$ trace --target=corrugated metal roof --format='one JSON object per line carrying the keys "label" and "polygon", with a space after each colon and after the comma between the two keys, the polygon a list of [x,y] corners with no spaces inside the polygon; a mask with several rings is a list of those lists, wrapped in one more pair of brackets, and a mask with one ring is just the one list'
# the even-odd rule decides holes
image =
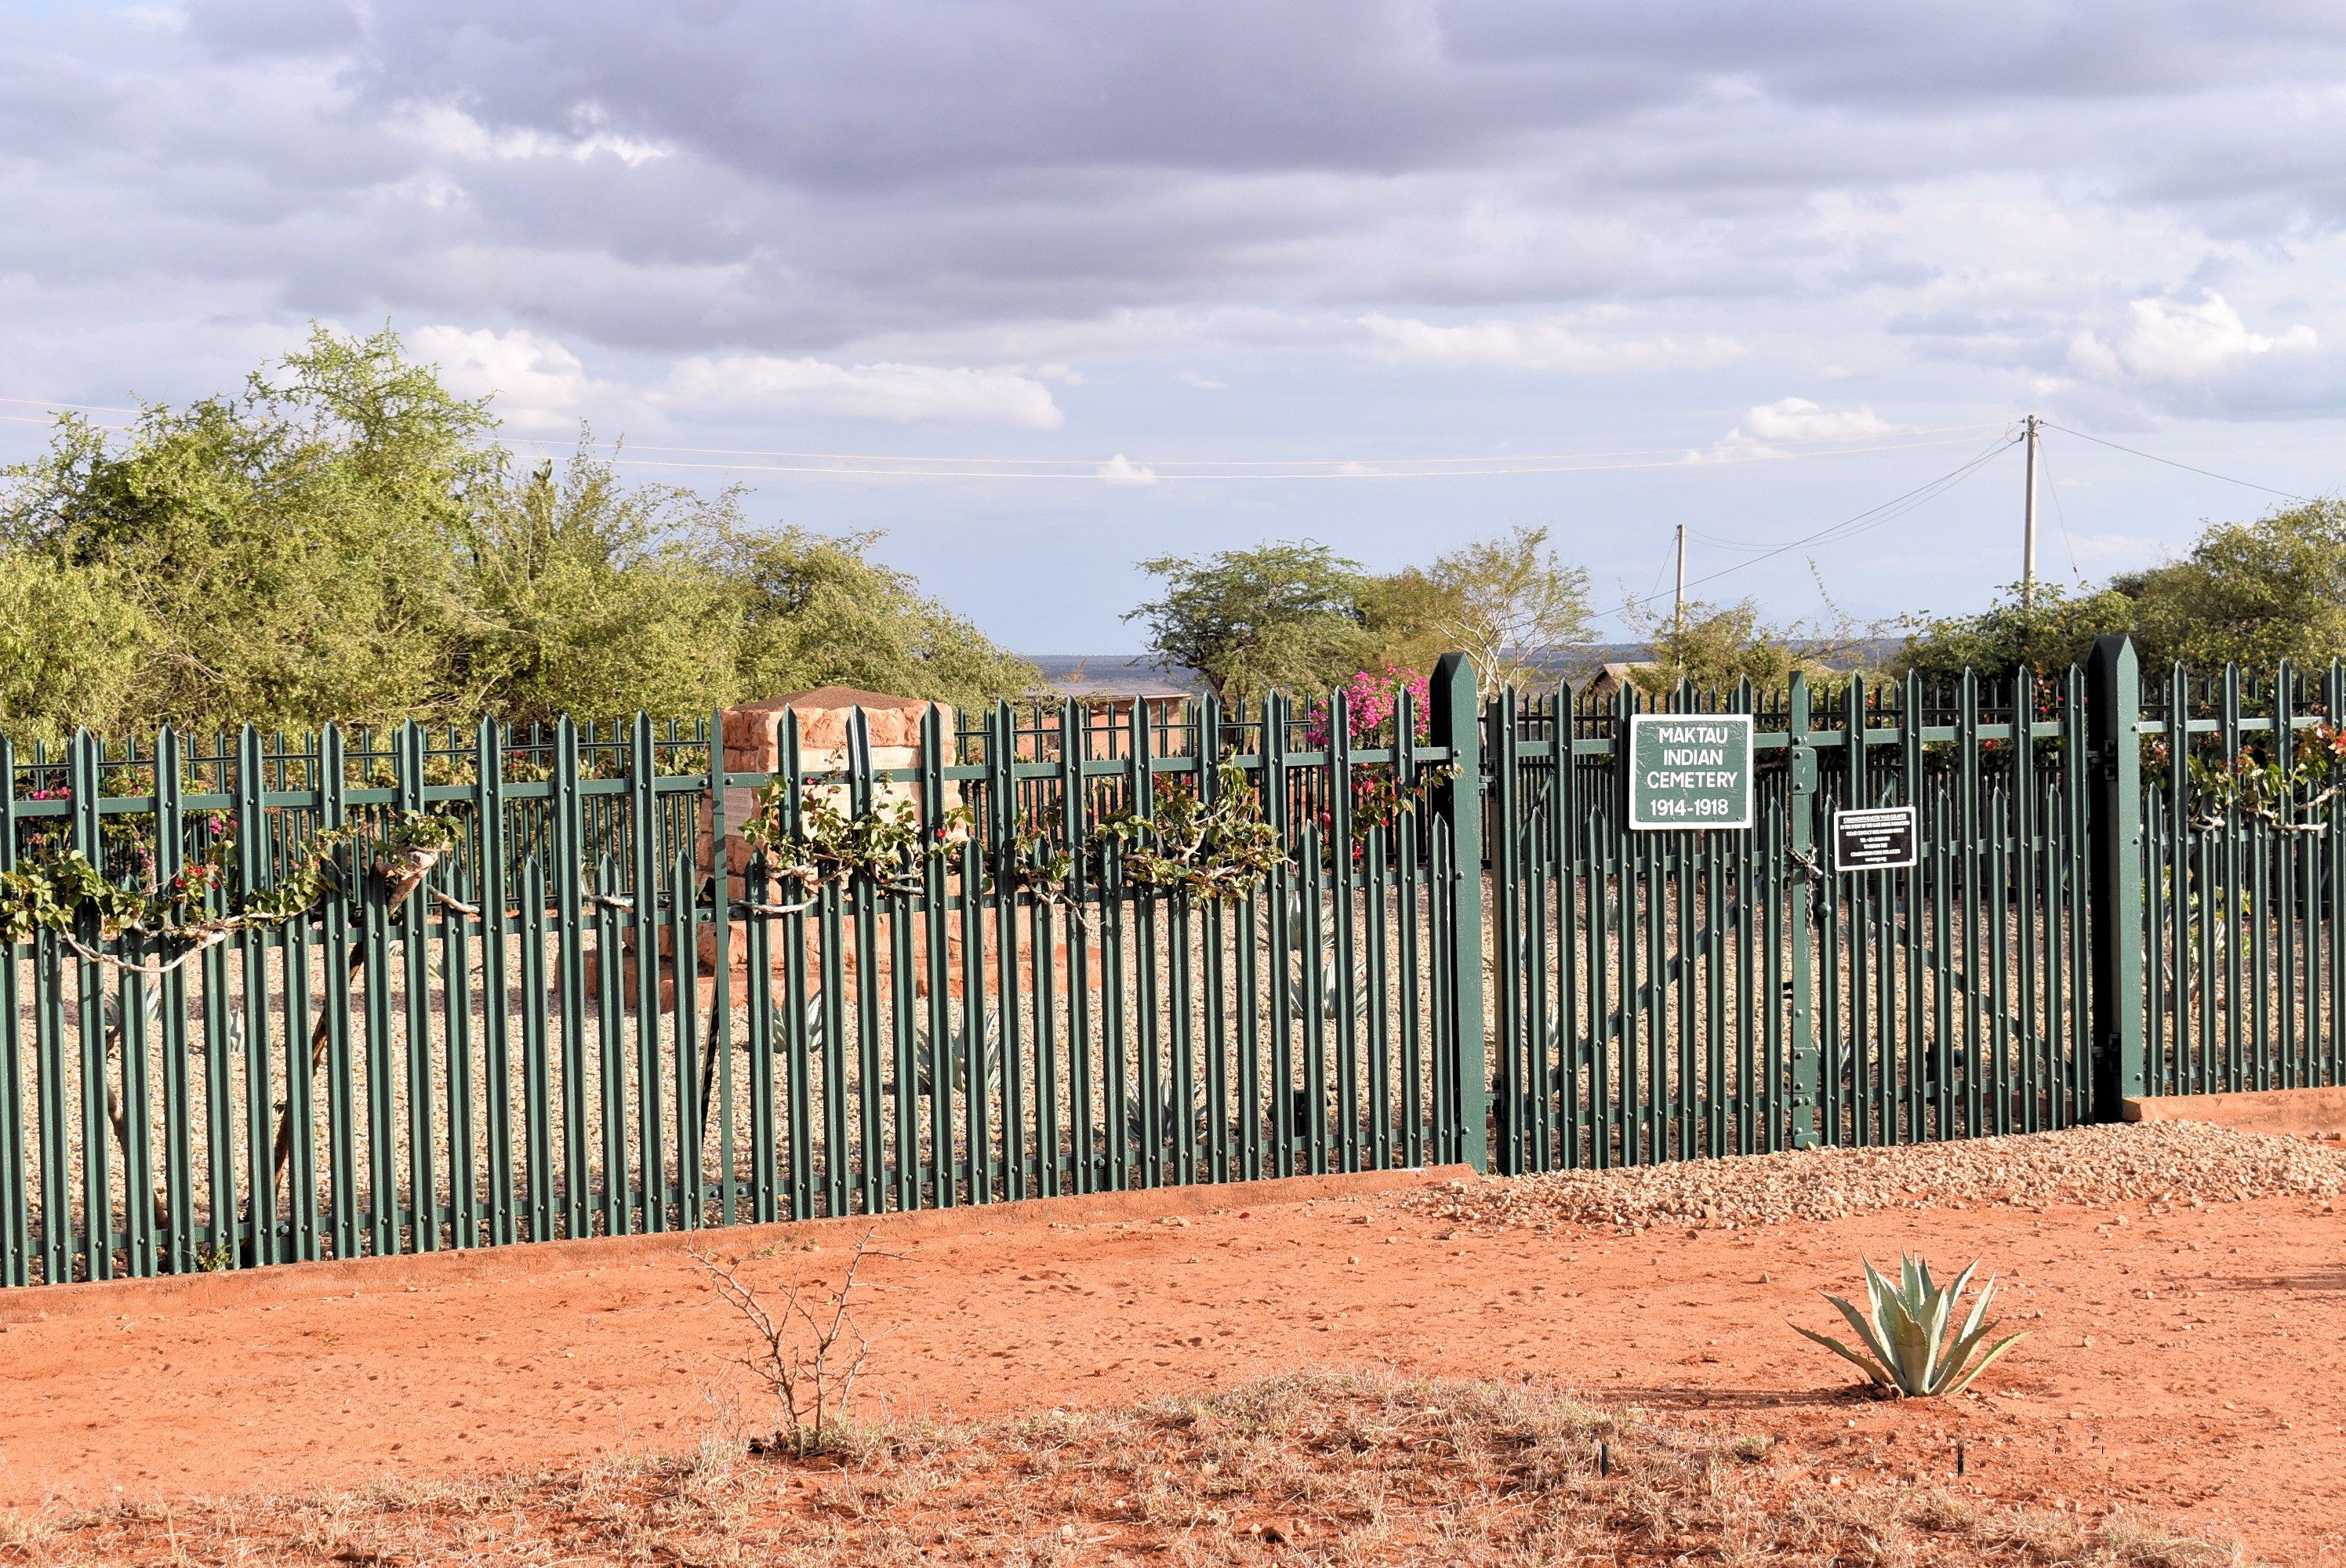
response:
{"label": "corrugated metal roof", "polygon": [[1072,676],[1045,681],[1046,688],[1059,697],[1089,699],[1123,697],[1158,699],[1188,698],[1195,695],[1187,688],[1160,680],[1133,677],[1119,671],[1108,671],[1097,677]]}

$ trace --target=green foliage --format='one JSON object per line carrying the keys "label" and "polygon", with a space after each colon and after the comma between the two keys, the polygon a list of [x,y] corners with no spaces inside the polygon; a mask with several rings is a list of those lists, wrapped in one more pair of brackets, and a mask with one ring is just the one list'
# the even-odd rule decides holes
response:
{"label": "green foliage", "polygon": [[2146,664],[2154,668],[2176,660],[2211,665],[2233,660],[2256,668],[2271,668],[2285,657],[2304,667],[2323,667],[2346,650],[2346,499],[2329,498],[2282,510],[2254,523],[2214,524],[2203,532],[2185,558],[2114,579],[2110,587],[2136,604],[2136,637]]}
{"label": "green foliage", "polygon": [[474,707],[515,720],[548,722],[566,712],[584,720],[619,718],[638,711],[685,715],[711,706],[710,694],[739,690],[733,640],[709,632],[733,624],[735,590],[697,542],[733,524],[732,495],[709,500],[686,489],[622,486],[608,463],[581,455],[557,478],[550,462],[485,490],[470,527],[473,626],[465,640],[464,677]]}
{"label": "green foliage", "polygon": [[2283,659],[2317,670],[2346,651],[2346,500],[2329,498],[2285,509],[2254,522],[2212,524],[2181,559],[2114,577],[2104,589],[2070,595],[2053,584],[2039,584],[2032,606],[2023,606],[2017,585],[2008,586],[1986,611],[1972,616],[1909,617],[1897,667],[1933,677],[1950,677],[1966,667],[2002,672],[2022,666],[2052,671],[2084,659],[2096,636],[2129,632],[2146,667],[2156,669],[2178,660],[2204,667],[2233,661],[2253,669],[2271,669]]}
{"label": "green foliage", "polygon": [[1902,1253],[1902,1275],[1894,1286],[1865,1261],[1863,1267],[1870,1299],[1871,1314],[1862,1314],[1844,1298],[1826,1296],[1862,1337],[1863,1354],[1838,1339],[1792,1324],[1798,1333],[1831,1349],[1863,1370],[1873,1385],[1898,1397],[1925,1398],[1956,1395],[2022,1339],[2025,1332],[2007,1336],[1972,1359],[1994,1326],[1984,1321],[1994,1288],[1993,1276],[1984,1287],[1952,1343],[1946,1334],[1977,1265],[1970,1266],[1947,1288],[1937,1287],[1923,1259]]}
{"label": "green foliage", "polygon": [[1032,691],[1041,684],[1037,669],[991,643],[968,621],[921,591],[914,578],[867,559],[876,534],[826,537],[793,528],[755,533],[720,515],[705,542],[728,587],[741,638],[736,686],[743,691],[771,695],[832,683],[940,700],[964,709]]}
{"label": "green foliage", "polygon": [[[204,854],[158,887],[145,891],[116,883],[75,849],[38,855],[13,871],[0,872],[0,942],[11,945],[31,941],[41,930],[54,932],[87,957],[105,957],[79,941],[84,920],[102,942],[137,932],[166,945],[165,966],[183,961],[242,929],[281,925],[302,915],[326,897],[355,889],[356,881],[342,863],[342,852],[367,831],[363,822],[314,834],[300,858],[270,886],[244,889],[232,909],[224,906],[237,848],[227,837],[215,840]],[[457,840],[456,824],[438,813],[401,813],[380,837],[377,866],[421,864],[418,876]]]}
{"label": "green foliage", "polygon": [[1102,817],[1092,830],[1095,842],[1121,842],[1124,874],[1131,882],[1208,901],[1243,896],[1256,888],[1285,859],[1277,828],[1264,817],[1259,790],[1238,763],[1225,759],[1217,765],[1217,787],[1209,799],[1188,787],[1161,787],[1153,797],[1148,816],[1128,811]]}
{"label": "green foliage", "polygon": [[1164,594],[1127,616],[1148,623],[1154,650],[1171,663],[1198,669],[1224,700],[1257,697],[1272,689],[1317,694],[1342,686],[1358,669],[1392,666],[1423,672],[1443,652],[1466,651],[1487,696],[1511,681],[1536,680],[1544,659],[1588,640],[1592,622],[1586,571],[1562,564],[1541,528],[1518,528],[1507,535],[1477,541],[1431,563],[1378,578],[1318,544],[1273,543],[1200,558],[1161,556],[1140,564],[1166,583]]}
{"label": "green foliage", "polygon": [[1425,568],[1413,565],[1389,575],[1366,579],[1361,600],[1362,624],[1378,652],[1369,663],[1377,667],[1389,666],[1419,672],[1430,671],[1442,654],[1454,650],[1443,626],[1460,612],[1456,596],[1448,586],[1436,581]]}
{"label": "green foliage", "polygon": [[138,647],[149,636],[146,616],[127,597],[114,573],[105,568],[76,569],[37,554],[0,553],[0,728],[23,739],[61,740],[68,715],[108,730],[118,727],[131,697],[139,665]]}
{"label": "green foliage", "polygon": [[740,698],[838,681],[965,705],[1030,689],[1036,676],[896,572],[867,558],[876,535],[827,540],[792,529],[760,535],[743,524],[734,494],[622,485],[609,463],[588,457],[523,470],[496,442],[491,404],[450,394],[433,368],[407,361],[394,333],[345,338],[318,328],[301,349],[250,377],[242,392],[175,409],[153,404],[119,437],[71,415],[59,419],[48,453],[0,478],[0,726],[23,738],[55,738],[78,726],[117,735],[171,722],[185,730],[469,718],[484,711],[509,720],[690,714]]}
{"label": "green foliage", "polygon": [[2009,585],[1985,612],[1972,616],[1908,616],[1902,623],[1906,638],[1892,666],[1896,675],[1918,674],[1927,680],[1953,680],[1968,668],[2000,677],[2024,667],[2040,672],[2060,671],[2085,661],[2096,636],[2136,630],[2137,606],[2127,595],[2109,589],[2072,596],[2058,584],[2039,583],[2030,603],[2023,603],[2021,585]]}
{"label": "green foliage", "polygon": [[[1509,535],[1475,542],[1437,559],[1425,575],[1436,596],[1432,626],[1442,647],[1435,652],[1465,652],[1477,673],[1481,695],[1487,699],[1509,685],[1535,686],[1549,684],[1545,672],[1556,656],[1591,641],[1593,623],[1587,571],[1566,565],[1548,545],[1545,528],[1519,527]],[[1431,668],[1431,658],[1413,667]]]}
{"label": "green foliage", "polygon": [[[89,591],[119,596],[143,624],[138,670],[117,713],[93,716],[134,728],[248,718],[266,726],[301,724],[331,715],[372,721],[434,707],[440,671],[462,625],[458,560],[447,543],[464,520],[470,493],[490,470],[480,440],[492,426],[485,405],[454,398],[428,370],[405,363],[391,333],[345,340],[321,330],[273,372],[255,372],[239,397],[208,399],[177,411],[151,404],[120,445],[78,419],[65,419],[45,460],[9,471],[15,483],[0,507],[0,539],[57,567],[104,572]],[[45,717],[47,724],[78,723],[87,715],[67,708]]]}
{"label": "green foliage", "polygon": [[781,883],[795,887],[803,899],[812,899],[824,886],[846,887],[862,875],[883,890],[913,890],[923,860],[946,852],[943,839],[924,836],[911,802],[901,799],[858,813],[843,809],[847,791],[838,784],[802,783],[794,815],[786,781],[777,777],[759,791],[752,817],[740,828],[743,840],[767,856],[767,874]]}
{"label": "green foliage", "polygon": [[1254,697],[1273,690],[1329,691],[1375,659],[1376,639],[1367,627],[1364,600],[1374,589],[1358,564],[1314,543],[1270,543],[1201,558],[1161,556],[1141,562],[1142,568],[1165,581],[1163,596],[1137,607],[1125,617],[1146,622],[1155,652],[1170,663],[1198,669],[1225,702]]}
{"label": "green foliage", "polygon": [[[2325,832],[2328,825],[2316,813],[2346,790],[2346,732],[2326,719],[2307,728],[2291,730],[2285,742],[2269,736],[2227,758],[2205,743],[2215,738],[2202,736],[2181,755],[2195,827],[2203,831],[2222,830],[2237,816],[2250,817],[2297,831]],[[2146,774],[2155,782],[2165,779],[2178,759],[2168,739],[2161,738],[2146,749]]]}
{"label": "green foliage", "polygon": [[1632,672],[1636,684],[1651,697],[1666,698],[1686,679],[1700,689],[1727,688],[1746,678],[1761,690],[1781,687],[1796,671],[1826,687],[1840,678],[1835,666],[1847,664],[1853,636],[1821,636],[1801,626],[1771,625],[1763,618],[1755,600],[1748,599],[1725,606],[1689,602],[1682,616],[1650,617],[1632,610],[1631,624],[1649,639],[1650,656]]}

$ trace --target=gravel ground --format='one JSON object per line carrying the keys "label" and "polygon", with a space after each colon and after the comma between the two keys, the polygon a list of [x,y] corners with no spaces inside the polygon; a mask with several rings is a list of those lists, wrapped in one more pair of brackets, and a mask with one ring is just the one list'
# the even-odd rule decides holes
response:
{"label": "gravel ground", "polygon": [[1460,1181],[1393,1200],[1414,1211],[1478,1227],[1607,1223],[1632,1230],[1658,1226],[1729,1229],[1795,1219],[1819,1221],[1883,1209],[1999,1204],[2035,1208],[2055,1204],[2106,1205],[2127,1200],[2193,1206],[2287,1195],[2320,1199],[2326,1212],[2346,1189],[2346,1156],[2337,1146],[2179,1121],[2081,1127],[2057,1132],[1899,1147],[1829,1148],[1602,1171],[1573,1171]]}

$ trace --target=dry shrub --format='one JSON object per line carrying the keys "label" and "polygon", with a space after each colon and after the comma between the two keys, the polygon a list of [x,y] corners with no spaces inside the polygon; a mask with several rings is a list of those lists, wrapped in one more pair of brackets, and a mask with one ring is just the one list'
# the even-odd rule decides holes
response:
{"label": "dry shrub", "polygon": [[819,1288],[785,1279],[765,1289],[741,1278],[740,1262],[727,1263],[703,1249],[689,1252],[722,1299],[736,1311],[750,1332],[751,1349],[737,1363],[770,1395],[780,1423],[773,1436],[752,1442],[753,1451],[775,1450],[801,1460],[851,1447],[855,1440],[852,1419],[855,1386],[869,1362],[872,1342],[854,1319],[854,1301],[862,1267],[872,1257],[894,1257],[898,1255],[876,1252],[869,1231],[852,1247],[838,1285]]}

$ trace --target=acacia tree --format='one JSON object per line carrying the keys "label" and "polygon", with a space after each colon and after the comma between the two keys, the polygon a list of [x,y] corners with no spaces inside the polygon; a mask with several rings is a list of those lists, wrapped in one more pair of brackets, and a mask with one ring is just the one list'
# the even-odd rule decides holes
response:
{"label": "acacia tree", "polygon": [[694,713],[734,698],[741,687],[736,594],[704,541],[738,520],[733,493],[709,499],[685,488],[621,485],[610,464],[589,455],[583,450],[559,475],[550,461],[517,479],[504,475],[484,495],[470,524],[470,616],[457,677],[483,708],[515,721],[547,721],[565,712],[584,719],[617,718],[639,711],[668,715]]}
{"label": "acacia tree", "polygon": [[674,716],[831,680],[964,704],[1029,689],[1036,676],[898,572],[868,559],[876,534],[834,538],[750,529],[733,494],[627,484],[584,448],[566,463],[521,468],[497,442],[492,402],[455,397],[388,331],[355,339],[316,329],[302,348],[252,375],[240,394],[146,410],[127,434],[63,416],[43,458],[0,472],[0,720],[15,735],[49,737],[79,725],[118,735],[170,722],[185,729],[424,718]]}
{"label": "acacia tree", "polygon": [[1650,696],[1664,698],[1687,681],[1702,689],[1725,688],[1747,679],[1762,690],[1782,686],[1795,671],[1823,671],[1824,664],[1807,656],[1798,628],[1773,625],[1764,618],[1755,599],[1720,605],[1697,601],[1687,605],[1683,614],[1646,618],[1633,613],[1630,623],[1648,640],[1648,657],[1633,670],[1634,682]]}
{"label": "acacia tree", "polygon": [[1593,623],[1587,571],[1566,565],[1548,545],[1545,527],[1519,527],[1508,535],[1478,541],[1438,558],[1425,575],[1435,594],[1430,623],[1446,648],[1465,653],[1476,669],[1481,696],[1487,698],[1511,685],[1536,685],[1551,680],[1560,657],[1590,642]]}
{"label": "acacia tree", "polygon": [[2186,556],[2140,572],[2120,575],[2110,585],[2135,606],[2134,629],[2146,662],[2217,664],[2230,660],[2268,670],[2286,657],[2302,668],[2326,667],[2332,658],[2346,655],[2346,499],[2331,497],[2286,508],[2254,522],[2216,524],[2202,532]]}
{"label": "acacia tree", "polygon": [[24,739],[58,740],[66,728],[60,716],[72,716],[103,728],[116,728],[130,702],[142,647],[149,638],[147,619],[125,596],[108,571],[69,568],[37,554],[0,552],[0,729]]}
{"label": "acacia tree", "polygon": [[869,559],[867,553],[881,538],[875,532],[829,537],[792,527],[769,531],[750,530],[731,515],[718,514],[701,542],[721,575],[737,630],[736,685],[746,693],[763,697],[831,683],[942,700],[965,709],[994,699],[1021,696],[1041,686],[1040,671],[991,642],[971,622],[924,593],[913,576]]}
{"label": "acacia tree", "polygon": [[1163,596],[1138,606],[1124,618],[1147,624],[1153,650],[1169,663],[1198,670],[1219,698],[1233,702],[1279,689],[1321,693],[1332,689],[1367,665],[1377,651],[1377,638],[1368,630],[1363,601],[1373,586],[1358,564],[1317,543],[1273,543],[1200,558],[1161,556],[1141,562],[1142,569],[1165,581]]}
{"label": "acacia tree", "polygon": [[1752,597],[1722,606],[1698,600],[1667,613],[1635,598],[1625,605],[1624,620],[1649,645],[1648,659],[1634,667],[1632,678],[1641,690],[1660,700],[1687,682],[1700,689],[1722,689],[1746,679],[1762,690],[1782,687],[1796,671],[1826,687],[1839,683],[1847,672],[1867,663],[1869,629],[1835,606],[1820,576],[1816,584],[1830,617],[1815,622],[1770,622]]}
{"label": "acacia tree", "polygon": [[122,440],[72,416],[62,419],[46,457],[8,470],[0,523],[6,547],[66,571],[102,574],[106,593],[138,618],[135,674],[116,713],[68,712],[61,717],[128,725],[311,724],[330,717],[367,719],[444,709],[453,696],[444,679],[464,622],[457,541],[474,490],[492,471],[482,440],[494,423],[484,403],[451,395],[428,369],[404,361],[393,334],[345,339],[318,328],[304,347],[250,378],[240,396],[205,399],[178,410],[150,404]]}

